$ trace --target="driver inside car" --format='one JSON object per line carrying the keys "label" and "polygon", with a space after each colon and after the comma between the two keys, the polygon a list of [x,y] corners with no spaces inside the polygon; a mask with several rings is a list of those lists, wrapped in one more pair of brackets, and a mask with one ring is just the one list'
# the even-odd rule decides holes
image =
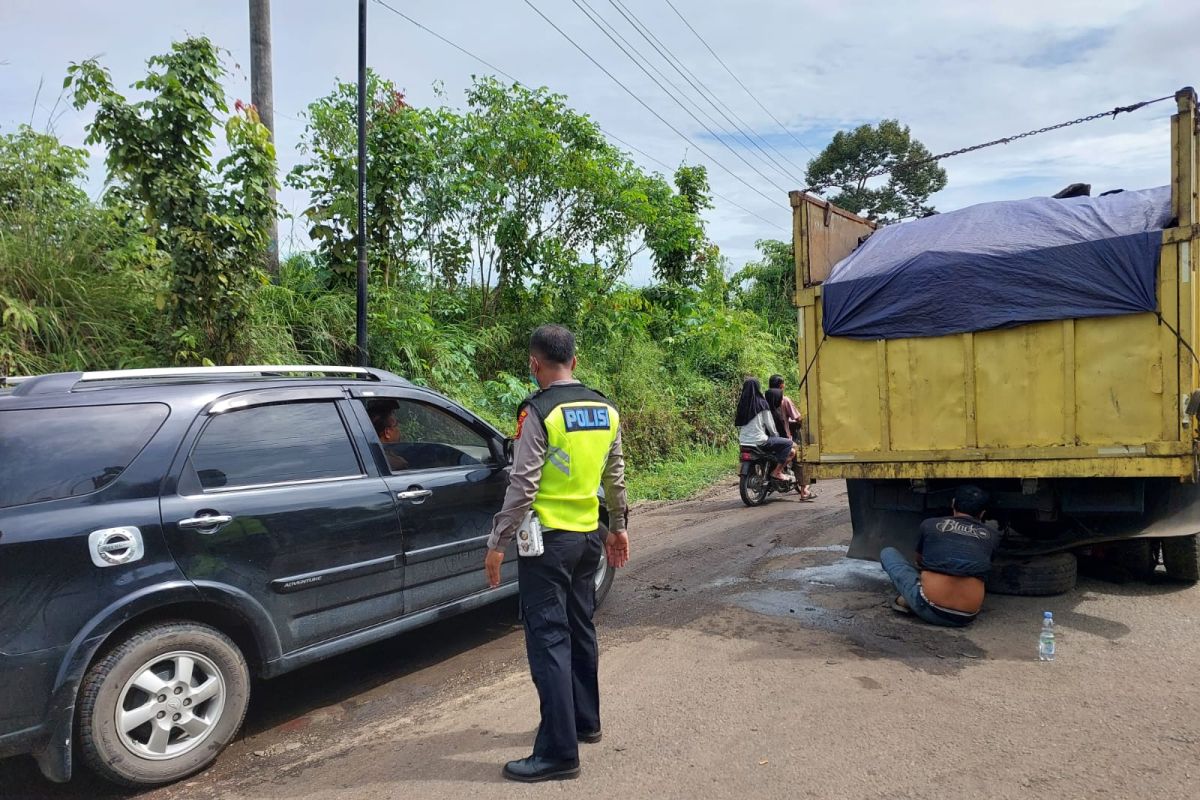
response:
{"label": "driver inside car", "polygon": [[376,400],[368,403],[367,408],[369,417],[381,444],[389,469],[393,472],[403,471],[410,468],[408,461],[397,452],[396,446],[400,440],[399,425],[395,414],[399,404],[394,401],[382,400]]}

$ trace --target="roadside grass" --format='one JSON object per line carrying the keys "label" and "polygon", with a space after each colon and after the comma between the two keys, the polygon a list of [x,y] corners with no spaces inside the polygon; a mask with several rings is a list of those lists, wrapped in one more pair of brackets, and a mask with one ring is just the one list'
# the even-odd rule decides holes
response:
{"label": "roadside grass", "polygon": [[630,502],[651,500],[656,501],[687,499],[699,493],[723,477],[732,474],[737,467],[738,447],[735,443],[725,447],[699,449],[682,460],[673,460],[654,465],[645,469],[632,468],[628,478],[628,487]]}

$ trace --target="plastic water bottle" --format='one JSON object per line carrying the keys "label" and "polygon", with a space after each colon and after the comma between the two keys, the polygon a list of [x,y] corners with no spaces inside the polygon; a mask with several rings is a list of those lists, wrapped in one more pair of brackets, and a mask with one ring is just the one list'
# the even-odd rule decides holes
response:
{"label": "plastic water bottle", "polygon": [[1054,625],[1052,612],[1046,611],[1043,616],[1043,621],[1041,631],[1039,636],[1038,655],[1040,661],[1054,661],[1056,651]]}

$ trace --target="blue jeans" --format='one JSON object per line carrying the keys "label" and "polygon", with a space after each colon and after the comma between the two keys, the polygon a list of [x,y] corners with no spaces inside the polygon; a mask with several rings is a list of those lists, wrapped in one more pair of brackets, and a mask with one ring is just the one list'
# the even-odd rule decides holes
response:
{"label": "blue jeans", "polygon": [[929,604],[920,592],[920,572],[895,548],[887,547],[880,552],[880,562],[897,590],[915,614],[924,621],[934,625],[950,627],[962,627],[970,623],[973,618],[956,619],[950,615],[940,612]]}

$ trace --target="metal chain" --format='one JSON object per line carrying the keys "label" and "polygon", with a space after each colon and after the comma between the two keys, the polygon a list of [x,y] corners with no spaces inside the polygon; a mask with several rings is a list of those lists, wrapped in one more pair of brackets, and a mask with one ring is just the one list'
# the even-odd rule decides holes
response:
{"label": "metal chain", "polygon": [[[1109,111],[1102,112],[1045,127],[924,158],[898,163],[868,172],[862,179],[878,177],[897,171],[908,169],[1001,144],[1005,144],[1044,133],[1108,117],[1115,118],[1118,114],[1132,112],[1149,105],[1175,98],[1170,95],[1125,106],[1119,106]],[[838,184],[824,184],[803,189],[807,193],[816,193],[835,186]]]}

